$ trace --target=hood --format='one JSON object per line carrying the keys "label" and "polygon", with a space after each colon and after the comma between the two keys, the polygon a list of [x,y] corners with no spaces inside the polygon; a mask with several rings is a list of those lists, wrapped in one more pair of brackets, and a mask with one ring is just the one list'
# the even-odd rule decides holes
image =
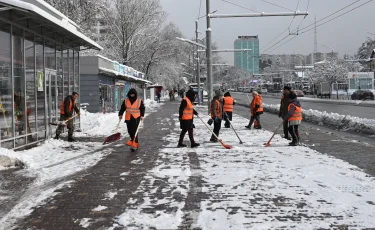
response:
{"label": "hood", "polygon": [[195,94],[194,90],[191,89],[186,92],[186,97],[190,99],[191,102],[194,102],[195,98]]}
{"label": "hood", "polygon": [[131,88],[128,93],[127,96],[130,97],[130,94],[135,94],[135,98],[137,98],[137,93],[136,89],[132,88]]}
{"label": "hood", "polygon": [[227,92],[224,94],[224,97],[230,96],[229,97],[231,96],[230,92]]}
{"label": "hood", "polygon": [[291,103],[298,107],[301,107],[301,105],[299,101],[300,100],[294,99]]}

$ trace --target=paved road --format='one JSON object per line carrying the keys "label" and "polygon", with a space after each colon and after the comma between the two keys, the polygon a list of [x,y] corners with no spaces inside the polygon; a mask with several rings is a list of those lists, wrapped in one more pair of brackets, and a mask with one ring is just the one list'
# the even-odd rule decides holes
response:
{"label": "paved road", "polygon": [[[375,137],[338,131],[324,126],[317,125],[307,122],[303,122],[300,126],[300,132],[302,143],[306,144],[310,148],[322,153],[324,153],[345,161],[362,169],[367,173],[375,177]],[[264,113],[261,117],[261,124],[264,129],[274,131],[281,121],[275,114]],[[235,106],[235,113],[245,117],[249,117],[249,112],[247,108],[243,106]],[[278,134],[282,135],[283,131],[281,129]]]}
{"label": "paved road", "polygon": [[[310,109],[329,112],[336,113],[343,115],[348,115],[363,118],[371,119],[375,119],[375,107],[366,107],[346,105],[334,104],[323,103],[311,102],[303,101],[302,104],[303,109]],[[243,93],[231,92],[232,96],[240,103],[248,103],[247,95]],[[267,104],[279,104],[281,99],[269,97],[263,97],[263,102]],[[252,99],[251,95],[250,96]]]}

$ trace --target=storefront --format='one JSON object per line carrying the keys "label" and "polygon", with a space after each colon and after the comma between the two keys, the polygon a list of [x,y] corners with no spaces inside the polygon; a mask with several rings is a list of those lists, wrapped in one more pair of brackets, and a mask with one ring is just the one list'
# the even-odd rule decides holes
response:
{"label": "storefront", "polygon": [[359,89],[365,89],[374,90],[375,88],[375,77],[374,72],[352,72],[348,73],[348,81],[349,85],[348,92],[351,93]]}
{"label": "storefront", "polygon": [[97,54],[96,56],[87,56],[81,57],[80,62],[81,76],[80,74],[81,98],[82,103],[87,103],[87,111],[94,113],[101,112],[105,113],[110,112],[118,111],[130,88],[136,88],[138,92],[138,96],[142,99],[147,85],[152,83],[144,79],[145,78],[144,74],[137,71],[130,67],[125,66]]}
{"label": "storefront", "polygon": [[[48,124],[59,119],[59,109],[63,98],[75,91],[80,92],[79,69],[79,53],[81,49],[102,49],[100,46],[82,34],[74,23],[48,4],[42,1],[30,0],[26,1],[16,0],[0,0],[0,126],[0,147],[16,149],[32,145],[51,137],[57,128]],[[79,126],[79,119],[74,122]]]}

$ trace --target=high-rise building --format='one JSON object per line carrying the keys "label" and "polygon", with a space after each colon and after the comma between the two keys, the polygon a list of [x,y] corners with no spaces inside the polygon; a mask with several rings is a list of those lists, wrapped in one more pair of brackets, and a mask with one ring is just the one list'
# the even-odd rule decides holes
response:
{"label": "high-rise building", "polygon": [[240,36],[235,40],[234,45],[234,49],[251,49],[251,51],[237,52],[234,53],[234,64],[235,66],[246,70],[254,74],[259,74],[259,41],[258,36]]}

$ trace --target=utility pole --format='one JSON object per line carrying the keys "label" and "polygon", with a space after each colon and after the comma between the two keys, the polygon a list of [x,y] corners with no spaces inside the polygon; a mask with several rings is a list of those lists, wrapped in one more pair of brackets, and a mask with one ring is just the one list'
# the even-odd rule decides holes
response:
{"label": "utility pole", "polygon": [[210,111],[210,104],[213,97],[213,87],[212,68],[212,49],[211,42],[212,40],[211,33],[210,12],[210,0],[206,0],[206,21],[207,25],[206,36],[206,50],[207,64],[207,68],[208,94],[208,114]]}
{"label": "utility pole", "polygon": [[314,49],[312,57],[312,64],[314,67],[315,59],[315,55],[318,51],[317,33],[316,19],[316,15],[315,17],[314,32]]}
{"label": "utility pole", "polygon": [[[199,51],[198,53],[199,46],[196,46],[196,75],[196,79],[198,90],[198,105],[201,105],[201,98],[200,91],[201,93],[200,80],[200,68]],[[195,29],[196,37],[196,43],[199,43],[198,36],[198,20],[195,21],[196,31]]]}

